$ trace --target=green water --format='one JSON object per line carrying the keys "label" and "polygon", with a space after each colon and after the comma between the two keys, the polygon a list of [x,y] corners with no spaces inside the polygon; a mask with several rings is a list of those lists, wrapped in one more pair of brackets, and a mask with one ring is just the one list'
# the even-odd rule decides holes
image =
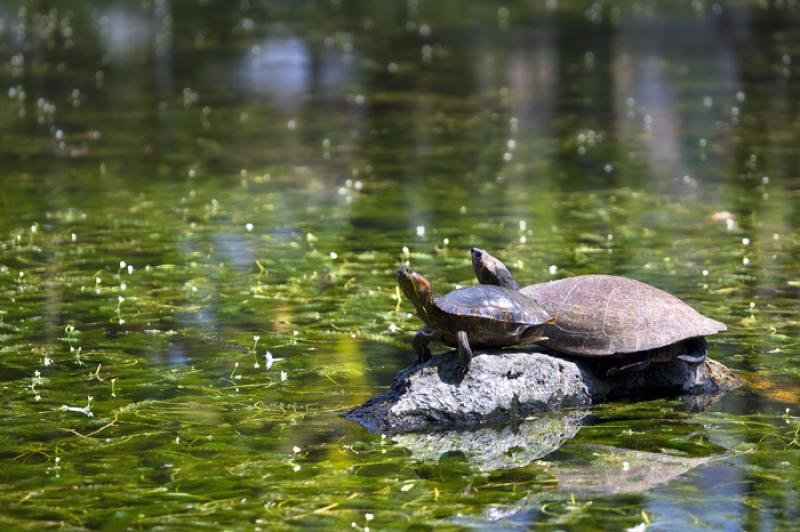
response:
{"label": "green water", "polygon": [[[162,1],[0,3],[0,518],[3,529],[292,529],[410,529],[484,527],[623,530],[644,523],[652,529],[789,530],[800,517],[800,304],[800,7],[796,1],[697,2],[287,2]],[[404,260],[426,274],[440,293],[473,282],[468,250],[473,244],[497,253],[525,283],[588,273],[624,274],[666,289],[730,328],[709,340],[712,356],[740,372],[749,384],[698,412],[677,399],[612,405],[535,420],[534,428],[501,429],[497,435],[528,434],[531,448],[550,438],[545,454],[484,467],[467,448],[435,455],[432,442],[392,442],[339,417],[342,411],[387,388],[394,374],[414,359],[409,338],[420,325],[407,301],[396,300],[394,270]],[[642,462],[665,474],[647,477]]]}

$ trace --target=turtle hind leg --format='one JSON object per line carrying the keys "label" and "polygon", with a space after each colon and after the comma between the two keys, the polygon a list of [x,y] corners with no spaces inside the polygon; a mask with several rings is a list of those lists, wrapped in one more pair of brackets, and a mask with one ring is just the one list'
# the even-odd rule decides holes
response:
{"label": "turtle hind leg", "polygon": [[472,350],[469,344],[468,336],[466,332],[462,330],[457,333],[457,341],[459,360],[457,370],[458,374],[462,377],[468,372],[473,354]]}
{"label": "turtle hind leg", "polygon": [[652,362],[652,356],[648,353],[638,360],[631,362],[617,364],[612,366],[606,370],[606,376],[610,377],[615,376],[623,372],[635,371],[642,371],[648,368]]}
{"label": "turtle hind leg", "polygon": [[695,366],[704,362],[707,357],[708,349],[707,340],[703,337],[694,337],[683,342],[686,347],[686,352],[675,357],[675,359],[682,361],[690,365]]}
{"label": "turtle hind leg", "polygon": [[412,341],[412,345],[417,355],[415,362],[415,364],[421,364],[431,359],[432,355],[428,345],[431,341],[439,339],[439,334],[435,331],[427,327],[425,327],[417,332]]}

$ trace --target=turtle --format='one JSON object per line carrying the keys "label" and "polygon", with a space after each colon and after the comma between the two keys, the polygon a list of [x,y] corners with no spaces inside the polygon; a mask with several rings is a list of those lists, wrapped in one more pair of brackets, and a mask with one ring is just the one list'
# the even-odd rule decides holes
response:
{"label": "turtle", "polygon": [[404,266],[397,271],[398,283],[404,294],[414,305],[418,316],[426,325],[415,334],[412,344],[417,355],[415,363],[419,364],[431,359],[431,352],[428,345],[431,341],[438,340],[458,350],[459,360],[457,372],[463,377],[469,369],[473,354],[472,347],[504,347],[513,345],[533,343],[542,340],[542,332],[546,324],[554,322],[552,317],[533,301],[515,290],[493,285],[478,285],[454,290],[438,298],[434,298],[430,282],[422,275]]}
{"label": "turtle", "polygon": [[541,306],[558,321],[545,327],[543,346],[557,353],[574,356],[602,359],[606,375],[613,375],[623,371],[642,371],[654,362],[667,362],[677,359],[693,366],[703,363],[707,356],[708,348],[705,337],[728,329],[725,324],[702,315],[680,299],[658,288],[627,277],[607,275],[583,275],[521,287],[503,263],[482,249],[471,248],[473,269],[480,283],[501,286],[518,291]]}

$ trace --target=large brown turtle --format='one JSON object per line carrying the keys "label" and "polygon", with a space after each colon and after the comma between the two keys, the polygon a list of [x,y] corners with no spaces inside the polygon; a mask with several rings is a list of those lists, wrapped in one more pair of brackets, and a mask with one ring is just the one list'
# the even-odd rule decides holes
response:
{"label": "large brown turtle", "polygon": [[459,372],[463,375],[468,371],[473,353],[471,347],[501,347],[540,341],[545,324],[552,323],[551,317],[538,305],[515,290],[491,285],[473,286],[452,291],[441,297],[434,299],[430,283],[424,276],[404,266],[397,271],[398,283],[404,294],[414,305],[418,315],[426,325],[415,336],[412,343],[417,355],[416,364],[431,359],[431,352],[427,345],[434,340],[438,340],[450,346],[459,348]]}
{"label": "large brown turtle", "polygon": [[725,324],[701,315],[683,301],[660,289],[626,277],[605,275],[585,275],[521,287],[503,263],[483,250],[473,247],[471,251],[473,267],[480,283],[501,286],[515,290],[536,302],[558,321],[545,328],[542,345],[558,353],[588,357],[604,357],[608,375],[625,370],[643,370],[653,362],[664,362],[676,359],[695,365],[702,363],[707,355],[707,343],[704,337],[727,329]]}

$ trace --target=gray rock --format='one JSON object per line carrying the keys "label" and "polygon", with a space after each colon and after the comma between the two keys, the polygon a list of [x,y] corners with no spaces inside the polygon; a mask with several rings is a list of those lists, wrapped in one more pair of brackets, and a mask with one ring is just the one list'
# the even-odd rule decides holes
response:
{"label": "gray rock", "polygon": [[523,419],[532,414],[561,408],[586,406],[620,398],[668,396],[682,394],[698,395],[724,392],[740,386],[738,378],[726,366],[710,359],[695,368],[679,361],[654,364],[644,371],[624,373],[614,377],[600,377],[592,371],[591,361],[584,359],[564,359],[535,351],[497,350],[483,353],[474,357],[469,371],[461,381],[456,372],[457,353],[448,352],[423,364],[404,369],[396,376],[389,391],[372,398],[362,405],[346,412],[346,418],[359,422],[370,431],[391,434],[474,427],[495,422]]}

